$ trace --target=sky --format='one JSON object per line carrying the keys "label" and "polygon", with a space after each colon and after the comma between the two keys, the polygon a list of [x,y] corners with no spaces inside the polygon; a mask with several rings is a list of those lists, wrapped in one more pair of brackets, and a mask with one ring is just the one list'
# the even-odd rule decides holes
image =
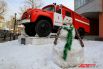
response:
{"label": "sky", "polygon": [[[19,12],[20,11],[20,7],[22,7],[24,3],[24,0],[5,0],[7,3],[7,10],[5,14],[5,19],[8,20],[9,20],[11,16],[14,16],[14,14]],[[74,10],[74,0],[43,0],[44,4],[42,5],[45,6],[49,4],[55,3],[60,4],[62,4],[71,9]],[[18,14],[17,14],[18,16],[20,15]]]}

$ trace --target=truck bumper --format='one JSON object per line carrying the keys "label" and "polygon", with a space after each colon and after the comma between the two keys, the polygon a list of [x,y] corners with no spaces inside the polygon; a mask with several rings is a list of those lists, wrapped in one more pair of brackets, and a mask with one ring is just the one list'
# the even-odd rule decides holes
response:
{"label": "truck bumper", "polygon": [[20,23],[23,24],[30,23],[30,19],[24,19],[23,21],[22,19]]}

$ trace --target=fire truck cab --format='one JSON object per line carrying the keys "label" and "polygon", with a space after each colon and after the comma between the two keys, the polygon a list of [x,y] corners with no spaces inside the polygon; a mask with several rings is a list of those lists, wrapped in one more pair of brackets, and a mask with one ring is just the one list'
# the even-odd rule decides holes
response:
{"label": "fire truck cab", "polygon": [[52,5],[45,6],[44,8],[40,9],[32,9],[32,8],[27,10],[27,11],[23,13],[21,20],[21,22],[25,27],[25,31],[27,35],[31,36],[35,36],[37,34],[41,37],[45,37],[49,35],[51,32],[56,33],[59,27],[65,25],[66,25],[70,26],[68,25],[73,24],[75,28],[79,31],[81,37],[82,36],[86,33],[84,32],[88,32],[90,31],[89,20],[86,18],[80,15],[68,8],[62,5],[50,4]]}

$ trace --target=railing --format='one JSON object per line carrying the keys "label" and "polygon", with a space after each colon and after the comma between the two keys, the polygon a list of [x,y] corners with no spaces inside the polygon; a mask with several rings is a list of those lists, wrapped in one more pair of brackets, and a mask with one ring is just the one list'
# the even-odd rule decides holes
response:
{"label": "railing", "polygon": [[[8,32],[0,32],[0,41],[6,41],[11,40],[9,41],[13,40],[17,39],[20,34]],[[15,39],[14,38],[15,36]]]}

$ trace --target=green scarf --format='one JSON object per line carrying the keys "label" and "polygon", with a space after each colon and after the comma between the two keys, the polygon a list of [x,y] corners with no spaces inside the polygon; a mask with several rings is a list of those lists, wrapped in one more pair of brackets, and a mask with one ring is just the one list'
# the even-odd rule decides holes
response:
{"label": "green scarf", "polygon": [[66,27],[62,28],[68,31],[67,38],[66,37],[66,42],[63,53],[63,58],[66,62],[68,51],[69,50],[70,52],[72,43],[73,36],[72,35],[73,27],[74,26],[70,25],[70,29],[69,29]]}

